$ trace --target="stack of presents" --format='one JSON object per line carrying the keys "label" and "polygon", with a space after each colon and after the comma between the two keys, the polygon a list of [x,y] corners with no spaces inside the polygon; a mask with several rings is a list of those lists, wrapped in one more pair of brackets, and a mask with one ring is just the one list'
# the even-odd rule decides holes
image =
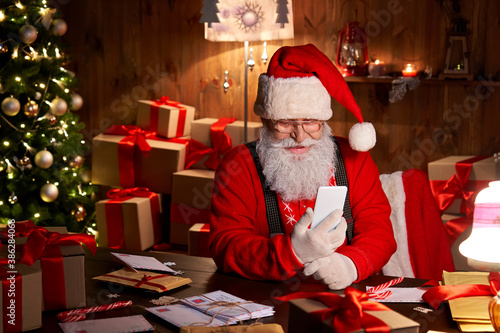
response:
{"label": "stack of presents", "polygon": [[459,245],[470,236],[472,230],[474,206],[474,202],[477,195],[481,190],[488,187],[489,182],[500,179],[500,167],[499,158],[496,153],[495,156],[449,156],[432,162],[428,164],[428,172],[431,189],[440,210],[447,234],[449,244],[451,248],[456,270],[463,271],[472,271],[476,270],[467,264],[467,258],[462,255],[459,251]]}
{"label": "stack of presents", "polygon": [[38,227],[31,221],[13,221],[0,229],[0,275],[2,282],[0,289],[0,307],[4,313],[0,316],[0,332],[18,332],[32,330],[42,326],[42,311],[73,309],[86,306],[87,300],[85,286],[85,254],[82,243],[94,254],[96,249],[95,237],[87,234],[68,234],[65,227]]}
{"label": "stack of presents", "polygon": [[[210,118],[194,119],[196,108],[171,100],[167,96],[157,100],[138,100],[136,125],[119,126],[115,125],[93,139],[92,166],[92,180],[94,184],[110,187],[107,198],[96,203],[96,209],[99,246],[119,249],[142,250],[156,248],[161,249],[164,244],[187,247],[190,255],[209,256],[207,245],[209,226],[209,215],[215,170],[223,155],[232,147],[244,143],[244,122],[231,118]],[[247,141],[252,141],[258,138],[261,122],[247,122]]]}

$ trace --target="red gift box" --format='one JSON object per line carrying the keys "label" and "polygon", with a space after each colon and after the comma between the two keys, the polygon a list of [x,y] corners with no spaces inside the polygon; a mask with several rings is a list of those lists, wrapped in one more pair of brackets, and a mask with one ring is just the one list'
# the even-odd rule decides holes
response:
{"label": "red gift box", "polygon": [[195,108],[191,106],[185,105],[171,100],[165,96],[157,100],[153,101],[147,100],[138,100],[138,110],[136,124],[142,129],[155,132],[160,136],[167,138],[173,138],[185,136],[189,136],[191,132],[191,124],[194,118]]}
{"label": "red gift box", "polygon": [[211,170],[192,169],[176,172],[173,176],[173,183],[171,201],[170,230],[170,242],[174,244],[188,245],[188,238],[189,228],[196,223],[208,223],[209,221],[213,183],[215,172]]}
{"label": "red gift box", "polygon": [[97,225],[99,233],[99,246],[106,247],[117,249],[126,249],[142,251],[153,246],[161,242],[162,230],[162,214],[161,195],[150,191],[146,188],[133,188],[125,190],[115,189],[108,191],[108,199],[100,201],[96,203],[96,213]]}
{"label": "red gift box", "polygon": [[32,267],[6,259],[0,259],[0,277],[2,284],[0,287],[0,332],[22,332],[35,329],[42,326],[42,274],[39,267]]}
{"label": "red gift box", "polygon": [[189,231],[188,240],[188,255],[192,256],[211,257],[208,245],[208,241],[210,229],[209,223],[197,223],[190,227]]}
{"label": "red gift box", "polygon": [[[92,183],[101,185],[116,186],[124,188],[139,187],[145,187],[154,192],[170,194],[171,190],[171,177],[174,172],[184,169],[186,151],[189,141],[178,139],[164,139],[157,137],[155,133],[142,130],[135,126],[113,126],[103,134],[94,137],[93,141],[92,164]],[[168,141],[175,140],[175,142]]]}

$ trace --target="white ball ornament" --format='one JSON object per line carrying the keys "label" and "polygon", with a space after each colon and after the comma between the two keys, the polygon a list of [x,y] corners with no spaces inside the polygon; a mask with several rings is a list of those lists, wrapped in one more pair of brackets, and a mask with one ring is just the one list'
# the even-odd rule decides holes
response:
{"label": "white ball ornament", "polygon": [[65,114],[68,108],[68,106],[65,100],[58,97],[57,97],[51,102],[50,111],[51,113],[56,116],[61,116]]}
{"label": "white ball ornament", "polygon": [[13,97],[7,97],[2,101],[1,108],[4,113],[8,116],[14,116],[18,114],[21,108],[20,102],[15,98]]}
{"label": "white ball ornament", "polygon": [[48,202],[52,202],[57,199],[59,193],[58,192],[58,188],[53,184],[48,183],[42,186],[40,190],[40,196],[43,201]]}
{"label": "white ball ornament", "polygon": [[20,38],[22,42],[26,44],[30,44],[34,42],[37,38],[38,33],[35,27],[31,25],[24,25],[19,31]]}
{"label": "white ball ornament", "polygon": [[56,19],[53,21],[53,25],[52,30],[53,34],[57,36],[61,36],[65,34],[67,30],[67,26],[66,22],[62,19]]}
{"label": "white ball ornament", "polygon": [[78,110],[82,107],[83,103],[83,99],[79,94],[75,93],[71,95],[71,101],[70,105],[72,111],[73,109],[74,111]]}
{"label": "white ball ornament", "polygon": [[43,169],[47,169],[51,167],[53,163],[53,156],[50,151],[44,150],[43,150],[38,152],[35,156],[35,164],[39,167]]}

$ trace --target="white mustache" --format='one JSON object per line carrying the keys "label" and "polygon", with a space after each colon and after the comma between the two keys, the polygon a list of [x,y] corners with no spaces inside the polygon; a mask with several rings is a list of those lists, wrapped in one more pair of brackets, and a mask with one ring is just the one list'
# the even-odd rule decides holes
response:
{"label": "white mustache", "polygon": [[293,138],[287,138],[278,142],[274,142],[270,145],[274,148],[286,148],[303,147],[307,147],[318,143],[319,140],[315,140],[311,138],[307,138],[302,142],[300,144],[296,142]]}

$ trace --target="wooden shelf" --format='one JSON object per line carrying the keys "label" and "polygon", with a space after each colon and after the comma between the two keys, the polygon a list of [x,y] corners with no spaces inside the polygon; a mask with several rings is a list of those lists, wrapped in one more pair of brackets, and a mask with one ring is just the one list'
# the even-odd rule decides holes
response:
{"label": "wooden shelf", "polygon": [[[475,85],[496,86],[500,86],[500,81],[489,81],[485,80],[481,81],[477,80],[458,80],[446,79],[446,80],[435,78],[428,79],[423,79],[419,81],[423,84],[446,85]],[[357,76],[348,76],[343,78],[349,83],[387,83],[391,84],[394,79],[399,77],[391,77],[387,76],[381,77]]]}

